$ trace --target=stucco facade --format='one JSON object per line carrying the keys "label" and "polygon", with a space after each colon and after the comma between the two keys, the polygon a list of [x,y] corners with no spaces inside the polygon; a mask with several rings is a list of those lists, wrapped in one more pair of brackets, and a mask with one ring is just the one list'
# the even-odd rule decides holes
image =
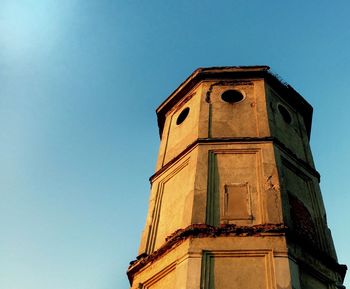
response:
{"label": "stucco facade", "polygon": [[132,289],[140,288],[213,289],[244,288],[308,289],[325,288],[341,288],[347,266],[338,264],[330,231],[327,226],[325,211],[319,186],[320,177],[314,166],[309,143],[312,115],[312,107],[292,88],[271,74],[267,66],[246,67],[225,67],[196,69],[159,107],[157,113],[161,140],[155,175],[150,178],[151,190],[148,215],[137,258],[129,267],[128,274]]}

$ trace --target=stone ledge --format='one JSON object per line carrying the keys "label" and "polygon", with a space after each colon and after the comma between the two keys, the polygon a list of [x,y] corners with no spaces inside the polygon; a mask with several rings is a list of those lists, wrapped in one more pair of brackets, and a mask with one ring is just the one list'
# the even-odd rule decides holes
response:
{"label": "stone ledge", "polygon": [[320,183],[320,175],[317,170],[305,161],[301,159],[290,149],[281,141],[277,137],[268,136],[266,137],[246,137],[224,138],[200,138],[196,140],[190,144],[181,152],[177,156],[170,160],[150,177],[149,180],[151,182],[160,175],[172,165],[187,153],[198,145],[203,144],[212,143],[210,144],[217,143],[254,143],[252,142],[262,143],[271,142],[278,147],[292,158],[301,166],[308,171],[311,175],[315,176]]}
{"label": "stone ledge", "polygon": [[172,249],[176,247],[186,240],[190,238],[220,237],[231,236],[239,236],[243,237],[248,236],[257,236],[268,233],[272,233],[280,235],[285,235],[287,228],[284,224],[264,224],[252,226],[240,226],[233,224],[223,224],[217,227],[212,226],[205,224],[194,224],[182,229],[178,230],[166,238],[165,243],[157,250],[148,255],[145,253],[138,256],[136,260],[131,261],[127,273],[130,283],[132,282],[134,275],[137,272],[148,264],[153,263]]}

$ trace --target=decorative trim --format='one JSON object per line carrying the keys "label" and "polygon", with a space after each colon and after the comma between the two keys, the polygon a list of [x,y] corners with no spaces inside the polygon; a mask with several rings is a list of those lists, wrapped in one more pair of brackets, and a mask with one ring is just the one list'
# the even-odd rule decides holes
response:
{"label": "decorative trim", "polygon": [[258,213],[261,218],[261,223],[265,223],[267,217],[263,214],[264,210],[264,200],[262,200],[261,191],[263,190],[258,186],[262,183],[258,180],[262,178],[262,174],[260,166],[262,162],[261,155],[261,148],[253,148],[251,149],[222,149],[210,150],[208,153],[208,173],[207,196],[206,224],[217,226],[220,222],[220,199],[218,185],[217,181],[218,179],[218,172],[216,166],[217,158],[216,160],[218,154],[252,154],[256,155],[257,162],[257,192],[260,206],[256,208]]}
{"label": "decorative trim", "polygon": [[[292,242],[302,247],[314,258],[321,261],[325,266],[338,273],[341,277],[343,281],[347,270],[347,265],[338,264],[336,260],[320,251],[314,246],[301,238],[303,236],[296,235],[292,232],[290,232],[287,226],[283,224],[266,224],[251,226],[239,226],[232,224],[224,224],[216,227],[205,224],[194,224],[182,229],[178,230],[168,237],[165,244],[149,255],[143,254],[137,257],[137,260],[131,261],[127,273],[130,284],[132,284],[134,275],[147,265],[156,261],[178,246],[185,241],[191,238],[205,238],[228,237],[236,236],[243,237],[247,237],[254,236],[258,237],[269,236],[286,236],[289,244]],[[281,253],[275,252],[276,257],[280,257]],[[289,258],[297,259],[290,255]],[[296,262],[300,262],[299,258]],[[284,252],[281,256],[284,257]]]}
{"label": "decorative trim", "polygon": [[162,202],[165,184],[184,168],[189,164],[189,158],[187,158],[176,168],[163,179],[159,182],[156,194],[155,201],[155,205],[153,210],[152,219],[149,232],[148,235],[146,247],[146,252],[149,253],[153,251],[155,246],[155,244],[158,228],[159,221]]}
{"label": "decorative trim", "polygon": [[141,289],[149,289],[152,285],[156,284],[156,283],[167,275],[173,272],[176,268],[176,262],[174,262],[169,265],[153,276],[145,282],[141,283]]}
{"label": "decorative trim", "polygon": [[212,273],[214,270],[213,266],[212,257],[209,251],[204,251],[203,254],[201,268],[201,274],[200,289],[214,288],[213,280],[214,279],[210,278],[211,271]]}
{"label": "decorative trim", "polygon": [[217,180],[218,179],[217,175],[218,175],[216,163],[216,156],[214,151],[209,151],[208,154],[208,172],[207,195],[206,218],[206,224],[212,225],[214,226],[219,224],[219,197],[217,187],[218,187]]}
{"label": "decorative trim", "polygon": [[169,123],[167,128],[166,135],[166,136],[164,148],[163,152],[164,151],[161,164],[163,165],[161,166],[164,166],[167,150],[169,138],[171,126],[173,121],[173,117],[174,115],[173,113],[170,117]]}
{"label": "decorative trim", "polygon": [[[233,219],[236,220],[253,220],[253,216],[252,199],[251,194],[252,194],[250,186],[248,182],[244,182],[242,183],[237,183],[225,184],[224,187],[224,194],[222,197],[222,207],[220,219],[223,220],[229,221]],[[233,218],[228,213],[229,197],[230,188],[243,188],[245,189],[246,197],[246,206],[248,214],[244,216],[237,216]]]}
{"label": "decorative trim", "polygon": [[[201,284],[200,289],[214,289],[214,281],[212,277],[214,276],[214,259],[219,258],[233,258],[256,257],[264,258],[265,264],[266,288],[272,289],[276,288],[276,282],[274,274],[273,250],[242,250],[236,251],[220,250],[215,251],[204,251],[202,261]],[[258,272],[252,272],[254,274]]]}
{"label": "decorative trim", "polygon": [[208,105],[208,138],[211,138],[212,136],[212,117],[213,111],[212,105],[211,101]]}
{"label": "decorative trim", "polygon": [[272,142],[280,149],[313,176],[317,178],[320,182],[320,174],[309,164],[303,160],[299,158],[279,140],[275,137],[239,137],[235,138],[200,138],[195,141],[189,145],[180,153],[175,157],[168,162],[161,168],[156,172],[149,178],[150,182],[151,182],[170,167],[173,164],[181,158],[187,153],[195,147],[200,144],[204,144],[209,143],[213,144],[216,143],[220,144],[221,143],[259,143]]}
{"label": "decorative trim", "polygon": [[266,224],[251,226],[238,226],[234,224],[224,224],[217,227],[204,224],[194,224],[182,229],[177,230],[173,234],[166,238],[166,243],[159,248],[159,249],[148,255],[144,254],[138,257],[137,260],[131,261],[127,273],[130,283],[132,283],[134,275],[145,266],[154,262],[166,254],[171,250],[175,248],[188,239],[193,238],[223,237],[236,236],[242,237],[271,235],[278,236],[285,236],[287,228],[284,224]]}

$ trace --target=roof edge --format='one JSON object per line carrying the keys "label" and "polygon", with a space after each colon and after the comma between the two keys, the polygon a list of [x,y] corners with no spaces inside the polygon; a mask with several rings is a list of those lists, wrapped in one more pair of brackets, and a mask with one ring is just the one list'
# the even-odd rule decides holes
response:
{"label": "roof edge", "polygon": [[265,65],[261,65],[259,66],[223,66],[203,67],[199,67],[178,86],[164,101],[160,104],[156,110],[157,113],[163,109],[166,105],[177,93],[183,89],[195,79],[200,75],[204,75],[208,76],[216,74],[225,73],[240,73],[245,72],[243,73],[256,72],[265,72],[270,70],[270,67]]}
{"label": "roof edge", "polygon": [[270,67],[266,65],[258,65],[254,66],[243,66],[201,67],[197,69],[178,86],[160,105],[156,110],[158,120],[158,124],[160,136],[162,135],[166,113],[196,85],[203,80],[212,80],[222,78],[262,78],[274,88],[282,93],[284,99],[290,103],[292,98],[293,100],[292,106],[302,113],[306,126],[308,138],[310,138],[313,108],[294,88],[270,71]]}

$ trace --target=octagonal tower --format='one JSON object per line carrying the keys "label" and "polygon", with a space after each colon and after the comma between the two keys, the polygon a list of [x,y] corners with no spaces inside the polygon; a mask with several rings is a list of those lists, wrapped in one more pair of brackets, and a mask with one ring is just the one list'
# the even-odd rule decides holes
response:
{"label": "octagonal tower", "polygon": [[315,169],[309,144],[313,108],[293,88],[270,73],[268,66],[251,66],[247,67],[226,67],[200,68],[193,72],[157,109],[158,122],[161,141],[155,175],[151,176],[151,193],[145,229],[142,235],[138,258],[131,263],[128,272],[131,288],[222,289],[237,288],[258,289],[306,289],[341,288],[347,267],[338,263],[331,235],[327,226],[326,215],[319,186],[320,176]]}

